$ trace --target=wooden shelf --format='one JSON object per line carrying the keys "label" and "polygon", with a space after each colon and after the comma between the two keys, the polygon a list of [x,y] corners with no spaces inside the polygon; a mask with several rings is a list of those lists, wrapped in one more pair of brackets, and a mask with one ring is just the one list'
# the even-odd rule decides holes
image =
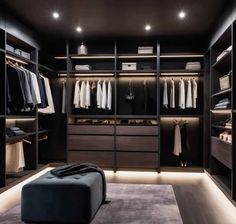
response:
{"label": "wooden shelf", "polygon": [[79,70],[81,71],[70,71],[69,74],[73,74],[75,76],[115,76],[115,71],[113,70],[95,70],[85,71]]}
{"label": "wooden shelf", "polygon": [[157,58],[157,55],[155,54],[118,54],[117,57],[119,59],[145,59],[143,60],[148,59],[153,59]]}
{"label": "wooden shelf", "polygon": [[71,118],[89,118],[87,119],[97,118],[100,119],[98,118],[108,119],[113,118],[114,120],[115,116],[116,115],[84,115],[72,114],[68,116]]}
{"label": "wooden shelf", "polygon": [[5,115],[6,119],[36,119],[36,115],[6,115],[6,117]]}
{"label": "wooden shelf", "polygon": [[158,116],[156,115],[116,115],[116,118],[121,119],[158,119]]}
{"label": "wooden shelf", "polygon": [[48,67],[41,64],[38,64],[38,68],[44,70],[51,72],[54,72],[54,70]]}
{"label": "wooden shelf", "polygon": [[222,130],[232,130],[232,128],[228,128],[223,126],[215,125],[212,124],[211,127],[214,128]]}
{"label": "wooden shelf", "polygon": [[199,118],[203,118],[204,116],[205,115],[190,114],[191,115],[187,114],[186,115],[184,114],[172,114],[174,115],[170,114],[161,114],[160,117],[163,118],[161,117],[165,118],[166,116],[166,118],[171,117],[180,117],[180,118],[182,117],[185,118],[183,117],[196,118],[194,117]]}
{"label": "wooden shelf", "polygon": [[108,60],[115,59],[115,55],[113,54],[95,54],[81,55],[75,54],[71,54],[68,56],[72,59],[88,60]]}
{"label": "wooden shelf", "polygon": [[[75,54],[71,54],[68,56],[72,59],[89,60],[108,60],[115,59],[115,55],[113,54],[95,54],[81,55]],[[59,56],[55,56],[54,59],[64,60],[68,58],[64,55],[57,55]]]}
{"label": "wooden shelf", "polygon": [[218,69],[227,67],[231,68],[231,51],[228,52],[219,60],[215,62],[212,66],[212,68]]}
{"label": "wooden shelf", "polygon": [[130,75],[135,76],[157,76],[157,70],[153,69],[149,70],[117,70],[118,77],[119,76],[132,76]]}
{"label": "wooden shelf", "polygon": [[232,88],[224,90],[218,92],[211,95],[213,97],[219,96],[225,94],[231,93],[232,92]]}
{"label": "wooden shelf", "polygon": [[181,76],[188,75],[199,75],[199,76],[203,74],[204,72],[204,70],[194,70],[178,69],[162,69],[160,70],[161,76],[164,72],[164,74],[167,73],[165,74],[172,73],[180,73],[175,75]]}
{"label": "wooden shelf", "polygon": [[204,54],[192,53],[168,53],[164,54],[162,54],[161,53],[160,58],[203,58],[204,56]]}
{"label": "wooden shelf", "polygon": [[9,59],[13,60],[20,63],[27,64],[31,64],[36,65],[36,62],[23,57],[22,56],[9,51],[6,51],[6,58]]}
{"label": "wooden shelf", "polygon": [[214,113],[232,113],[232,109],[212,109],[211,112]]}

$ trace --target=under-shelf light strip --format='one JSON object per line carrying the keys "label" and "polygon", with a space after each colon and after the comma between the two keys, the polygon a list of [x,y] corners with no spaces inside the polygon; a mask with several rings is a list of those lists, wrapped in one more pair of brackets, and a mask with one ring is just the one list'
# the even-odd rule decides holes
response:
{"label": "under-shelf light strip", "polygon": [[223,109],[221,110],[211,110],[212,113],[225,114],[229,114],[233,112],[230,110],[224,109],[226,110]]}
{"label": "under-shelf light strip", "polygon": [[28,63],[26,62],[11,56],[8,56],[7,54],[6,58],[11,60],[15,60],[13,61],[18,62],[22,64],[28,65]]}
{"label": "under-shelf light strip", "polygon": [[[111,73],[99,74],[101,73],[96,74],[90,73],[92,74],[87,73],[89,74],[73,74],[72,76],[78,77],[89,76],[94,76],[92,77],[97,76],[107,76],[111,77],[115,75]],[[62,77],[66,77],[68,75],[64,73],[60,73],[62,74],[58,74],[58,76]]]}
{"label": "under-shelf light strip", "polygon": [[205,56],[201,54],[186,55],[188,54],[184,55],[185,54],[181,55],[176,55],[178,54],[174,55],[160,55],[160,58],[193,58],[200,57],[198,58],[203,57]]}

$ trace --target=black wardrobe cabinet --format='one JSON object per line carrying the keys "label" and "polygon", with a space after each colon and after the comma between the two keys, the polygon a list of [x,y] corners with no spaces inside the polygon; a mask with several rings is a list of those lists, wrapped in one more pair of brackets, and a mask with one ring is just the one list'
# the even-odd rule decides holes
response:
{"label": "black wardrobe cabinet", "polygon": [[[9,106],[7,100],[7,88],[6,77],[7,79],[6,61],[11,61],[12,63],[16,63],[37,74],[38,72],[38,48],[33,46],[1,29],[0,32],[0,93],[0,156],[0,187],[6,187],[6,189],[31,175],[35,171],[41,167],[39,164],[39,156],[41,148],[39,143],[47,132],[47,130],[39,129],[38,109],[36,108],[30,112],[8,111]],[[24,170],[16,173],[6,174],[6,145],[14,143],[23,140],[25,165]],[[6,128],[17,126],[26,133],[24,135],[16,137],[6,137]],[[26,56],[22,51],[29,53]]]}
{"label": "black wardrobe cabinet", "polygon": [[[236,50],[235,48],[236,44],[235,31],[236,26],[235,22],[228,27],[215,43],[211,46],[210,51],[210,116],[210,141],[211,149],[209,157],[210,162],[208,171],[212,177],[228,195],[235,200],[236,198],[236,163],[235,140],[235,101],[234,90],[236,86],[235,77],[235,54]],[[226,75],[228,75],[228,83],[224,89],[220,84],[220,79]],[[232,49],[228,48],[232,45]]]}
{"label": "black wardrobe cabinet", "polygon": [[[154,169],[160,171],[161,167],[180,167],[180,158],[172,154],[174,137],[173,126],[173,120],[188,121],[190,149],[188,167],[193,168],[203,168],[203,142],[202,138],[204,118],[203,114],[204,72],[204,56],[201,52],[193,53],[191,46],[187,47],[184,53],[179,53],[180,51],[175,49],[161,52],[161,44],[155,40],[139,40],[121,40],[114,42],[97,42],[85,41],[88,51],[88,55],[77,55],[77,48],[81,42],[67,44],[66,50],[67,54],[54,56],[58,63],[68,64],[62,69],[59,65],[59,77],[66,77],[67,97],[67,162],[92,162],[115,171],[121,169]],[[198,84],[197,108],[182,110],[178,109],[178,91],[176,91],[176,109],[162,110],[163,79],[175,79],[176,90],[180,78],[186,80],[194,78]],[[79,80],[91,83],[106,80],[112,82],[112,109],[108,111],[96,108],[96,93],[92,94],[91,108],[87,109],[75,108],[73,102],[75,82]],[[153,54],[138,54],[138,46],[153,46]],[[185,70],[186,62],[197,62],[201,63],[201,68],[197,70]],[[122,70],[122,62],[131,63],[136,63],[136,70]],[[91,65],[92,71],[75,71],[75,65]]]}

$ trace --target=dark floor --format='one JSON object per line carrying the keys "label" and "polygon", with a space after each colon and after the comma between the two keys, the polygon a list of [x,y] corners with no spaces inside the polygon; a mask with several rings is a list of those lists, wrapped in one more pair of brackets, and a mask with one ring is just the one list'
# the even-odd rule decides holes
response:
{"label": "dark floor", "polygon": [[141,173],[137,174],[129,172],[119,172],[115,174],[111,173],[107,174],[107,181],[115,183],[158,184],[169,184],[173,186],[177,201],[184,224],[236,224],[236,208],[225,196],[211,180],[206,174],[202,173],[182,173],[164,172],[160,174],[154,173]]}

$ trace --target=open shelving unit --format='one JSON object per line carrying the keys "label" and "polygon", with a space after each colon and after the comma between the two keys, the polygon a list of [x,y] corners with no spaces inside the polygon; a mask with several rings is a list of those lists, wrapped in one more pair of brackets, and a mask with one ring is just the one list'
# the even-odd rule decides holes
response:
{"label": "open shelving unit", "polygon": [[[235,74],[235,61],[234,56],[236,42],[235,41],[235,22],[229,26],[210,48],[210,90],[211,88],[210,97],[210,131],[211,135],[210,140],[210,161],[209,172],[211,176],[215,181],[229,196],[235,200],[236,196],[236,163],[235,138],[235,117],[234,110],[236,101],[233,92],[236,87],[235,83],[236,79],[234,78]],[[229,77],[230,83],[228,89],[220,89],[220,78],[226,74],[230,74]],[[214,108],[220,101],[225,99],[229,99],[230,103],[226,108]],[[228,51],[221,59],[217,60],[218,56],[230,46],[232,46],[232,51]],[[223,132],[227,134],[224,136],[231,135],[231,141],[226,138],[220,137]],[[231,127],[224,125],[231,120]]]}

